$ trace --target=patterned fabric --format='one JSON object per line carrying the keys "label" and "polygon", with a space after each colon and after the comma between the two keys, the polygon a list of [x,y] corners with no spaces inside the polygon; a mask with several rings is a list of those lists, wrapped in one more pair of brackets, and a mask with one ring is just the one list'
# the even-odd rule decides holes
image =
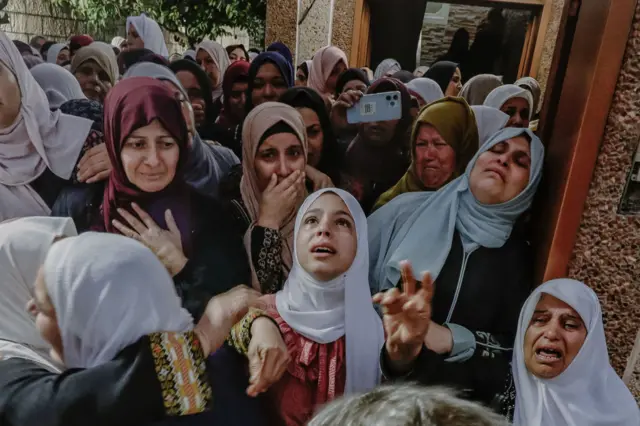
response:
{"label": "patterned fabric", "polygon": [[103,133],[103,105],[99,102],[87,99],[75,99],[66,102],[60,106],[60,111],[66,114],[84,118],[91,120],[94,122],[92,129]]}
{"label": "patterned fabric", "polygon": [[104,137],[102,133],[95,130],[91,130],[82,148],[75,167],[73,172],[71,178],[72,183],[76,184],[80,183],[77,177],[79,170],[78,166],[81,160],[87,152],[92,148],[96,146],[104,143]]}
{"label": "patterned fabric", "polygon": [[265,311],[254,308],[250,308],[248,313],[244,316],[242,320],[232,327],[231,332],[227,339],[227,343],[233,347],[236,351],[242,355],[247,355],[252,335],[251,334],[251,327],[256,319],[262,317],[269,317]]}
{"label": "patterned fabric", "polygon": [[212,400],[212,391],[207,376],[205,357],[199,342],[194,332],[186,333],[157,333],[150,335],[151,352],[154,358],[156,372],[161,386],[166,413],[170,416],[179,416],[195,414],[203,412]]}

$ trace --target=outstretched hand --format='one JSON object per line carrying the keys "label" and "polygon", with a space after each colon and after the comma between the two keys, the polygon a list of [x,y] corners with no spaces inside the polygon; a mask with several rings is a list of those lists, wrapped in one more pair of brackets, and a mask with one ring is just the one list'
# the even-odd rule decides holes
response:
{"label": "outstretched hand", "polygon": [[248,356],[250,371],[250,384],[247,390],[249,396],[256,397],[261,393],[265,392],[274,384],[279,381],[286,371],[290,360],[288,349],[276,324],[269,319],[264,317],[256,319],[252,325],[252,338],[248,350]]}

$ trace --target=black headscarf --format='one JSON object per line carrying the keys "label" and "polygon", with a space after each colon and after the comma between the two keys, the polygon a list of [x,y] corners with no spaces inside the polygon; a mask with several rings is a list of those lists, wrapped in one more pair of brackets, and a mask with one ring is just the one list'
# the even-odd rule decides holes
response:
{"label": "black headscarf", "polygon": [[402,70],[395,73],[394,73],[392,77],[400,81],[405,84],[410,82],[411,81],[416,78],[410,71]]}
{"label": "black headscarf", "polygon": [[313,89],[306,87],[296,87],[288,90],[281,96],[280,101],[295,108],[308,108],[314,111],[318,116],[324,137],[320,161],[317,166],[317,169],[326,174],[333,180],[334,184],[338,184],[339,173],[344,153],[338,143],[333,131],[330,119],[324,99]]}
{"label": "black headscarf", "polygon": [[441,61],[443,62],[438,62],[433,65],[429,69],[424,75],[423,77],[432,79],[432,80],[436,81],[444,93],[446,93],[447,88],[455,72],[458,67],[457,63],[446,61]]}
{"label": "black headscarf", "polygon": [[[143,58],[148,57],[155,54],[154,52],[145,48],[140,49],[135,49],[122,52],[118,56],[117,60],[120,71],[120,75],[124,75],[129,68],[135,64],[142,61]],[[160,64],[163,65],[167,64]]]}
{"label": "black headscarf", "polygon": [[246,102],[246,110],[248,114],[254,108],[252,96],[254,81],[260,69],[264,64],[269,63],[273,64],[277,67],[286,83],[289,88],[293,87],[294,83],[293,77],[290,71],[289,63],[280,53],[271,51],[273,52],[264,52],[257,56],[251,63],[249,71],[249,79]]}
{"label": "black headscarf", "polygon": [[336,98],[340,95],[349,81],[358,80],[363,82],[368,88],[371,84],[369,78],[363,70],[359,68],[350,68],[346,70],[338,77],[336,85]]}

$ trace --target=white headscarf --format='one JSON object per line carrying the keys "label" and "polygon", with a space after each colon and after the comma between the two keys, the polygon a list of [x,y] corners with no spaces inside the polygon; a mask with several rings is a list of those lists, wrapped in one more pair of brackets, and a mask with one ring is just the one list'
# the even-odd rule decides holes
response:
{"label": "white headscarf", "polygon": [[438,83],[431,79],[427,78],[416,78],[405,85],[408,89],[412,90],[420,95],[425,103],[429,104],[445,97]]}
{"label": "white headscarf", "polygon": [[374,79],[377,80],[388,75],[394,74],[394,73],[402,70],[401,66],[397,60],[389,58],[382,61],[378,66],[375,71],[374,75]]}
{"label": "white headscarf", "polygon": [[222,96],[223,91],[222,87],[223,81],[223,77],[225,74],[227,69],[230,65],[230,60],[226,49],[220,44],[216,42],[208,40],[203,40],[196,48],[196,52],[201,49],[208,53],[218,68],[219,70],[219,80],[217,86],[213,88],[213,98],[214,102]]}
{"label": "white headscarf", "polygon": [[521,98],[527,100],[529,107],[529,118],[530,120],[534,112],[533,109],[533,96],[528,90],[518,86],[512,85],[503,85],[498,87],[489,93],[485,100],[483,105],[499,109],[509,100],[515,98]]}
{"label": "white headscarf", "polygon": [[[631,426],[640,425],[640,410],[629,390],[611,367],[608,356],[600,304],[595,293],[581,282],[569,279],[556,279],[543,284],[534,291],[525,303],[520,315],[512,366],[516,389],[516,400],[514,426],[545,426],[549,425],[576,426]],[[579,314],[587,329],[587,336],[581,349],[566,370],[553,379],[540,379],[529,373],[524,362],[524,342],[525,334],[542,293],[548,294],[568,304]]]}
{"label": "white headscarf", "polygon": [[352,265],[345,274],[329,282],[320,282],[304,270],[298,261],[296,248],[294,251],[294,265],[282,290],[276,294],[276,303],[279,315],[297,332],[318,343],[325,344],[346,336],[347,375],[345,393],[366,392],[380,383],[379,355],[384,341],[384,334],[381,321],[372,304],[368,281],[369,258],[366,217],[355,197],[342,190],[333,188],[318,191],[309,196],[298,211],[295,228],[296,239],[306,212],[319,197],[328,192],[336,194],[345,202],[354,220],[357,234],[357,253]]}
{"label": "white headscarf", "polygon": [[479,140],[479,146],[481,146],[491,138],[496,133],[504,128],[509,119],[508,115],[497,109],[491,107],[474,105],[470,107],[473,111],[476,118]]}
{"label": "white headscarf", "polygon": [[50,214],[50,209],[38,194],[29,185],[48,168],[56,175],[64,179],[70,178],[82,148],[93,124],[91,120],[50,111],[47,97],[27,68],[15,45],[9,40],[5,33],[0,31],[0,60],[16,77],[21,93],[21,103],[19,116],[11,126],[0,130],[0,222],[12,218],[28,216],[46,216]]}
{"label": "white headscarf", "polygon": [[427,66],[420,66],[416,68],[414,72],[414,76],[419,77],[417,78],[423,77],[426,72],[428,71],[429,67]]}
{"label": "white headscarf", "polygon": [[126,23],[127,32],[132,24],[133,26],[144,43],[144,48],[148,49],[161,56],[168,58],[169,54],[162,31],[157,22],[143,14],[139,16],[132,16],[127,18]]}
{"label": "white headscarf", "polygon": [[21,358],[35,362],[47,369],[56,372],[60,370],[49,356],[49,345],[41,337],[36,328],[35,319],[26,309],[26,305],[34,296],[34,285],[37,274],[53,242],[56,237],[68,237],[78,235],[72,218],[29,217],[0,224],[0,359]]}
{"label": "white headscarf", "polygon": [[64,49],[68,49],[68,45],[65,43],[57,43],[55,44],[54,44],[48,49],[47,54],[47,63],[56,64],[57,64],[57,58],[60,52]]}
{"label": "white headscarf", "polygon": [[121,350],[148,334],[156,332],[184,332],[193,328],[193,320],[187,311],[183,309],[171,278],[159,259],[147,248],[135,240],[120,235],[91,232],[63,240],[53,245],[44,262],[44,275],[50,299],[55,309],[62,338],[65,367],[70,368],[91,368],[112,360]]}
{"label": "white headscarf", "polygon": [[33,76],[45,93],[49,102],[50,109],[59,109],[61,105],[70,100],[81,99],[86,99],[78,81],[70,72],[57,65],[48,63],[44,63],[33,67],[30,71]]}
{"label": "white headscarf", "polygon": [[196,58],[196,51],[191,49],[184,51],[183,58],[191,57],[195,62]]}
{"label": "white headscarf", "polygon": [[124,38],[120,36],[117,36],[112,39],[111,44],[113,47],[120,48],[121,44],[126,41],[125,38]]}

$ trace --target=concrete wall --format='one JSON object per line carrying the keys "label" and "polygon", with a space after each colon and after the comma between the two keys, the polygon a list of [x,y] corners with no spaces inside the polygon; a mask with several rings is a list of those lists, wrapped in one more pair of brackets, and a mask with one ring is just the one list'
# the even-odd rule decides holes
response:
{"label": "concrete wall", "polygon": [[[637,332],[640,327],[640,216],[625,216],[617,213],[622,194],[640,138],[640,57],[637,53],[640,49],[640,4],[638,4],[623,66],[618,80],[617,87],[585,207],[569,271],[570,276],[585,282],[598,293],[602,306],[608,345],[611,361],[618,373],[622,373],[628,362]],[[635,369],[630,386],[636,397],[640,402],[640,363],[636,361]]]}

